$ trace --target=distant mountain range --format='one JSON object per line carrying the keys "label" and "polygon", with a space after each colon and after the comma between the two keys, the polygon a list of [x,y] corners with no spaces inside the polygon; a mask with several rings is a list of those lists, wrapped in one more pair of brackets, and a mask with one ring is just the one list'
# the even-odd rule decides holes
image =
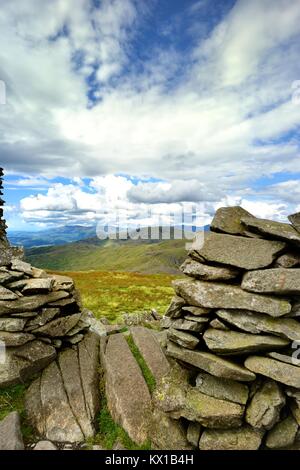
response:
{"label": "distant mountain range", "polygon": [[161,273],[178,274],[178,268],[186,256],[186,239],[178,239],[181,235],[181,230],[171,228],[171,239],[162,240],[162,227],[157,228],[160,235],[159,239],[146,239],[149,228],[143,228],[140,233],[141,237],[135,240],[130,238],[113,240],[109,239],[101,240],[95,236],[96,227],[69,226],[58,229],[51,229],[40,232],[15,232],[9,235],[10,243],[17,245],[24,245],[26,253],[26,259],[33,265],[44,269],[62,271],[86,271],[90,270],[105,271],[128,271],[152,274]]}

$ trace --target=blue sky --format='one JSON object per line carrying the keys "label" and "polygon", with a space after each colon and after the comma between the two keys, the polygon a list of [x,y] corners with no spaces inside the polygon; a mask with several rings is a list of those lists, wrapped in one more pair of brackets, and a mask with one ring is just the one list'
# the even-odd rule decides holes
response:
{"label": "blue sky", "polygon": [[300,210],[300,186],[299,130],[300,114],[300,3],[295,0],[77,0],[75,8],[72,0],[44,0],[42,9],[39,0],[2,0],[0,15],[1,48],[0,53],[0,79],[6,84],[6,105],[0,105],[0,163],[6,170],[5,186],[6,216],[10,230],[38,230],[51,226],[79,223],[92,224],[118,211],[128,211],[132,220],[156,225],[155,212],[167,221],[170,213],[180,212],[185,204],[195,204],[199,225],[208,224],[218,206],[239,204],[257,216],[285,220],[288,214]]}

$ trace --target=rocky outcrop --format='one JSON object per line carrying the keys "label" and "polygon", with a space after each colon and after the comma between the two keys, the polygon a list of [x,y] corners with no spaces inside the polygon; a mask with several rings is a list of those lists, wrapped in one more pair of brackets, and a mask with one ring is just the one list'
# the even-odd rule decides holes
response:
{"label": "rocky outcrop", "polygon": [[297,350],[300,340],[300,288],[299,249],[300,245],[299,214],[289,217],[293,225],[259,219],[237,207],[219,209],[211,225],[211,233],[205,233],[203,246],[195,243],[181,269],[187,278],[174,281],[175,296],[161,323],[168,332],[167,355],[176,361],[189,373],[188,381],[179,383],[169,380],[160,384],[155,394],[157,406],[174,419],[184,418],[189,421],[187,439],[202,450],[246,450],[262,448],[291,448],[297,445],[298,427],[300,423],[300,370]]}

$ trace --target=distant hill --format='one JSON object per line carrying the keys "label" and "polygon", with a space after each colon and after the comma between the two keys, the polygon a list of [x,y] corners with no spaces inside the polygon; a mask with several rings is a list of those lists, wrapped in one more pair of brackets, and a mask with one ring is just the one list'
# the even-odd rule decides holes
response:
{"label": "distant hill", "polygon": [[106,271],[124,271],[146,273],[150,274],[161,273],[177,274],[179,266],[186,257],[185,240],[166,240],[162,241],[130,240],[108,240],[100,241],[96,238],[94,238],[58,246],[31,248],[26,249],[26,259],[33,265],[45,269],[63,271],[85,271],[89,270]]}

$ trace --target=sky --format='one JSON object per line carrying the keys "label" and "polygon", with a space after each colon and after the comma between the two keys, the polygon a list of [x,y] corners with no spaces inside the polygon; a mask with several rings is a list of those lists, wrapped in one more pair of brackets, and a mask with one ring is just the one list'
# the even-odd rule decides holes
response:
{"label": "sky", "polygon": [[118,212],[128,213],[132,223],[156,224],[158,220],[166,223],[171,214],[177,214],[187,207],[195,208],[197,226],[208,225],[217,207],[240,205],[258,217],[286,221],[287,215],[300,210],[300,156],[299,152],[300,94],[300,0],[96,0],[1,0],[0,19],[0,84],[5,85],[6,100],[0,99],[0,165],[5,168],[5,214],[10,230],[36,230],[63,225],[104,223]]}

